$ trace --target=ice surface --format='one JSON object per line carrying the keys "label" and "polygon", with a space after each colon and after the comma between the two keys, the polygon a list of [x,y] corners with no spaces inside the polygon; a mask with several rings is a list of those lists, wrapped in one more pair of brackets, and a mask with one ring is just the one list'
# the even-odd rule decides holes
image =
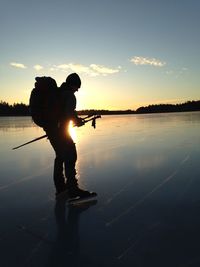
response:
{"label": "ice surface", "polygon": [[52,177],[54,154],[47,140],[42,140],[13,152],[11,148],[44,134],[42,130],[32,124],[30,118],[0,118],[0,142],[1,148],[0,167],[1,171],[0,180],[0,251],[1,255],[0,260],[1,266],[67,266],[74,267],[141,266],[166,267],[200,266],[199,246],[200,230],[200,217],[199,213],[200,203],[200,112],[183,113],[157,114],[117,116],[105,116],[97,122],[97,126],[95,130],[89,125],[73,130],[73,137],[76,143],[78,154],[77,169],[80,187],[98,192],[97,203],[75,207],[68,207],[66,200],[55,201],[53,181]]}

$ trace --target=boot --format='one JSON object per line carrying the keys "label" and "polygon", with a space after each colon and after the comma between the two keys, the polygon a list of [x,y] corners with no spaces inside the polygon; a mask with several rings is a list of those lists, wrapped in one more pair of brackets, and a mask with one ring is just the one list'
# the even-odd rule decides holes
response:
{"label": "boot", "polygon": [[97,196],[97,193],[96,192],[92,192],[85,190],[79,188],[78,185],[76,186],[70,187],[68,190],[68,194],[70,199],[79,198],[88,198]]}

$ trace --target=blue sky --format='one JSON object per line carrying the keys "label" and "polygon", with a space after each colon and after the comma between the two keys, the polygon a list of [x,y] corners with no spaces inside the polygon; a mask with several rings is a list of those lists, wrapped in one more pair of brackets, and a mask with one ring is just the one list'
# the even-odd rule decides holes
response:
{"label": "blue sky", "polygon": [[1,37],[0,48],[1,53],[0,62],[0,99],[10,103],[17,102],[28,103],[30,92],[33,87],[35,76],[53,76],[59,85],[63,82],[68,74],[76,71],[82,79],[82,87],[77,94],[78,104],[77,109],[97,108],[108,109],[135,109],[140,106],[145,105],[163,103],[176,103],[200,99],[200,69],[199,65],[200,59],[199,49],[200,45],[200,1],[196,0],[111,0],[94,1],[88,0],[60,0],[56,1],[38,0],[33,1],[17,0],[0,0],[0,33]]}

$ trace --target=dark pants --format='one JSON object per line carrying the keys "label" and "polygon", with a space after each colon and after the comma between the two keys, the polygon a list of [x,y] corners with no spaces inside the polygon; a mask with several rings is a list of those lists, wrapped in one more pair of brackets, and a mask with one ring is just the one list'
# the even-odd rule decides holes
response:
{"label": "dark pants", "polygon": [[53,173],[54,182],[57,192],[63,191],[66,187],[66,182],[68,186],[70,186],[77,185],[75,163],[76,165],[77,156],[76,147],[70,135],[66,131],[61,128],[55,127],[49,127],[45,128],[48,138],[55,152],[56,156],[54,163],[54,175]]}

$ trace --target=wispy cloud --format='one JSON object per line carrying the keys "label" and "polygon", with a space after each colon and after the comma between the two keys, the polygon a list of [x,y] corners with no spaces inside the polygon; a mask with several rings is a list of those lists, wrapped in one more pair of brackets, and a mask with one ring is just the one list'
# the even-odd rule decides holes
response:
{"label": "wispy cloud", "polygon": [[33,68],[37,71],[39,71],[43,69],[44,67],[38,64],[36,65],[34,65]]}
{"label": "wispy cloud", "polygon": [[115,69],[104,66],[103,65],[91,64],[88,66],[80,64],[68,63],[70,64],[62,64],[54,66],[50,69],[53,71],[58,70],[64,71],[66,72],[70,70],[75,72],[82,73],[83,73],[90,76],[106,75],[113,74],[119,72],[120,68],[121,67],[119,67]]}
{"label": "wispy cloud", "polygon": [[21,63],[11,62],[10,65],[17,68],[26,69],[27,67],[25,65]]}
{"label": "wispy cloud", "polygon": [[138,56],[134,56],[136,57],[133,57],[130,61],[136,65],[150,65],[156,67],[162,67],[166,65],[166,62],[160,61],[159,59],[153,58],[144,57]]}
{"label": "wispy cloud", "polygon": [[91,64],[90,67],[91,69],[100,74],[103,74],[104,75],[118,73],[119,71],[119,67],[116,69],[109,68],[104,66],[95,64]]}
{"label": "wispy cloud", "polygon": [[68,63],[70,64],[63,64],[55,66],[53,66],[59,70],[66,71],[70,70],[75,72],[82,73],[91,74],[91,72],[90,68],[84,65],[80,64]]}

